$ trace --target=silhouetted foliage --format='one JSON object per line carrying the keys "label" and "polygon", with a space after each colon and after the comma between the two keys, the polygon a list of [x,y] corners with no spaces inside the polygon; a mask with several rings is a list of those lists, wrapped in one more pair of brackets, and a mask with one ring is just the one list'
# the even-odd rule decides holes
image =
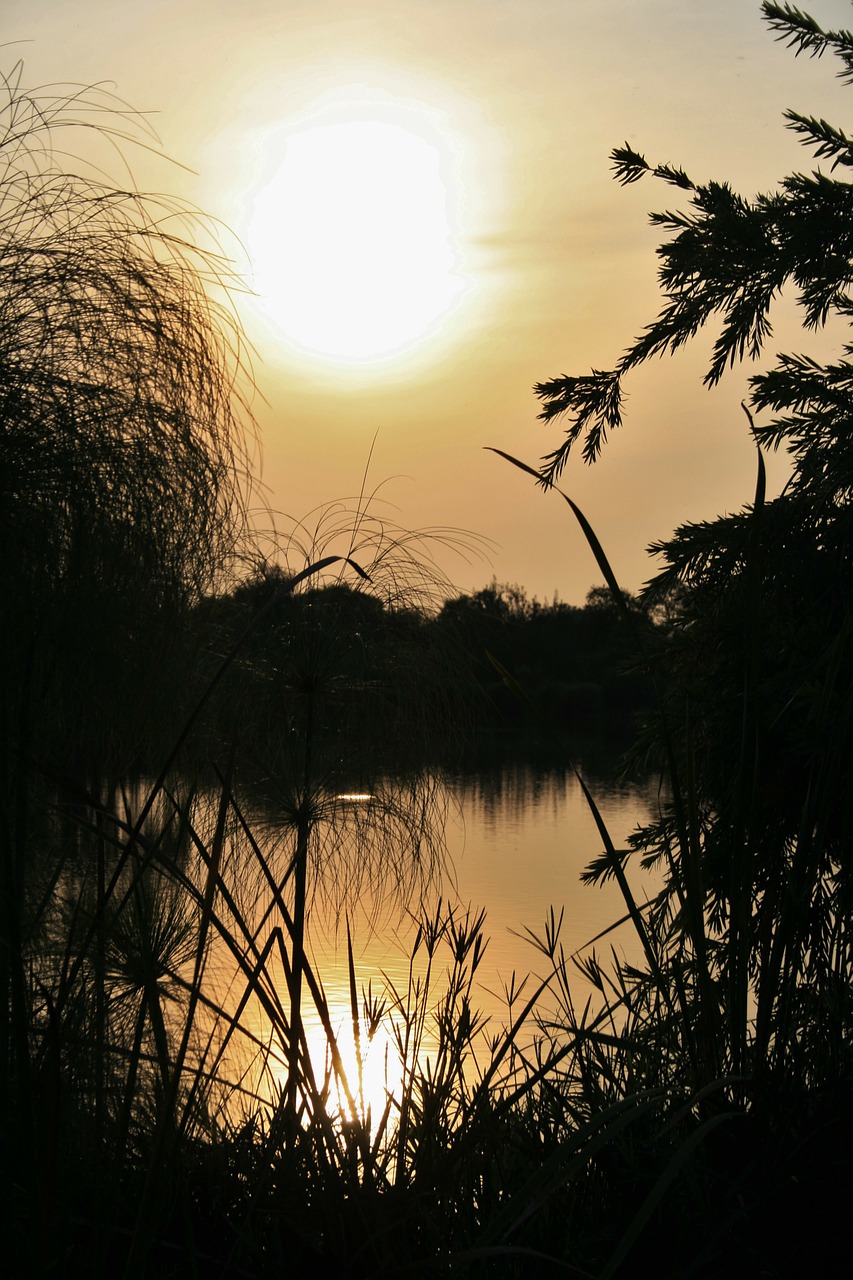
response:
{"label": "silhouetted foliage", "polygon": [[[690,869],[685,842],[699,851],[702,903],[713,930],[714,996],[730,1038],[718,1045],[719,1064],[788,1089],[843,1078],[853,1068],[853,941],[848,934],[853,891],[849,850],[851,831],[847,781],[853,767],[853,587],[851,529],[853,475],[853,343],[834,362],[800,354],[778,356],[773,367],[750,377],[749,426],[760,454],[756,499],[740,513],[684,527],[653,548],[665,565],[643,596],[663,614],[655,653],[664,718],[651,727],[646,745],[679,774],[695,809],[689,839],[686,812],[677,805],[635,841],[648,860],[669,868],[663,903],[682,928]],[[705,382],[715,384],[730,365],[762,354],[769,336],[771,305],[784,289],[793,287],[807,331],[853,318],[853,187],[845,176],[853,161],[853,142],[825,122],[788,111],[787,124],[820,158],[832,160],[831,172],[792,173],[771,193],[744,199],[723,182],[700,184],[668,165],[654,167],[627,144],[612,155],[617,180],[628,184],[650,174],[689,196],[688,208],[651,216],[668,237],[658,250],[664,306],[611,371],[540,384],[545,418],[570,417],[565,441],[542,462],[542,481],[553,484],[572,449],[581,445],[587,462],[597,458],[608,431],[622,423],[622,379],[643,360],[678,349],[713,319],[721,325]],[[853,68],[853,33],[825,30],[792,5],[763,4],[764,15],[779,38],[814,56],[829,50],[841,59],[844,80]],[[790,455],[791,477],[780,496],[767,500],[760,451],[781,447]]]}
{"label": "silhouetted foliage", "polygon": [[[595,729],[604,721],[615,716],[625,728],[632,714],[652,697],[648,677],[638,670],[633,641],[606,588],[591,588],[584,606],[572,606],[556,598],[549,604],[528,597],[521,586],[493,583],[473,594],[446,600],[436,620],[436,629],[454,635],[459,646],[467,649],[474,664],[472,674],[486,698],[480,721],[491,729],[530,727],[566,733]],[[639,601],[631,599],[631,606],[643,620],[646,616]]]}
{"label": "silhouetted foliage", "polygon": [[3,633],[0,665],[5,672],[24,672],[28,708],[19,711],[35,733],[40,717],[60,758],[99,751],[102,762],[140,742],[154,717],[151,696],[137,706],[142,689],[171,698],[161,679],[178,664],[179,619],[216,578],[242,530],[246,439],[236,384],[241,359],[239,329],[225,302],[213,302],[211,289],[229,285],[225,260],[197,246],[206,229],[201,218],[179,203],[110,184],[96,167],[68,157],[68,147],[83,146],[94,133],[115,143],[152,140],[124,105],[95,89],[23,89],[20,63],[1,83],[0,116],[0,590],[15,604]]}
{"label": "silhouetted foliage", "polygon": [[[441,712],[451,675],[449,655],[439,636],[430,647],[428,619],[416,610],[389,607],[369,591],[341,583],[307,587],[282,598],[263,626],[255,629],[232,673],[228,692],[218,706],[219,734],[225,739],[240,713],[242,756],[256,774],[280,771],[282,753],[303,748],[307,715],[326,759],[324,766],[315,755],[314,769],[349,772],[349,787],[355,787],[359,769],[366,780],[382,769],[423,766],[440,744],[453,738],[452,706]],[[287,579],[283,571],[274,566],[257,578],[240,583],[228,594],[205,601],[199,611],[199,624],[225,651]]]}
{"label": "silhouetted foliage", "polygon": [[[157,345],[172,321],[170,271],[133,255],[128,259],[155,287],[119,327],[126,420],[108,395],[110,369],[89,352],[57,281],[59,300],[43,309],[44,382],[0,329],[12,358],[2,449],[2,587],[18,607],[3,630],[0,785],[0,1212],[12,1275],[351,1275],[660,1277],[830,1274],[837,1266],[851,1181],[851,913],[846,790],[850,761],[849,487],[844,479],[853,347],[836,366],[789,357],[754,382],[754,408],[783,415],[759,430],[793,448],[793,478],[782,497],[766,502],[761,471],[754,504],[736,515],[679,530],[661,548],[667,567],[639,601],[594,588],[583,608],[541,603],[498,583],[432,611],[416,604],[431,567],[410,554],[417,539],[357,517],[343,554],[361,589],[315,580],[317,536],[293,575],[255,553],[257,573],[227,593],[205,594],[242,521],[225,507],[230,451],[200,405],[159,360],[182,359],[180,342]],[[532,941],[546,976],[505,981],[506,1021],[485,1026],[475,991],[486,946],[482,912],[409,902],[416,930],[406,975],[362,983],[348,929],[346,1018],[304,942],[311,876],[350,845],[353,894],[367,878],[418,887],[429,868],[430,788],[341,795],[340,785],[384,769],[389,746],[404,770],[407,734],[419,763],[477,679],[549,704],[585,682],[624,704],[622,665],[640,644],[658,687],[661,711],[650,745],[670,771],[659,818],[633,845],[663,869],[663,890],[646,903],[635,899],[605,824],[587,793],[605,851],[588,873],[617,879],[644,961],[564,953],[556,911]],[[148,641],[190,615],[207,638],[212,672],[198,672],[221,747],[248,739],[291,808],[280,845],[249,821],[229,749],[215,785],[195,790],[164,771],[125,800],[76,787],[77,823],[33,795],[33,745],[85,742],[69,711],[75,655],[93,697],[105,685],[105,707],[91,719],[90,744],[108,774],[120,753],[102,732],[127,693],[145,707],[167,650]],[[679,169],[660,165],[657,176],[694,197],[677,306],[662,328],[668,349],[691,336],[712,270],[746,273],[739,317],[730,291],[716,290],[735,357],[761,327],[761,257],[789,251],[804,303],[846,315],[844,241],[809,233],[787,245],[762,235],[763,204],[695,187]],[[853,79],[853,35],[826,32],[796,9],[766,4],[768,20],[801,51],[836,50]],[[618,405],[621,376],[555,383],[553,406]],[[136,297],[137,277],[114,297],[96,271],[79,304],[95,306],[91,337],[113,333],[98,307]],[[796,130],[846,165],[845,135],[797,116]],[[386,1029],[384,1100],[367,1096],[365,1067]],[[12,85],[9,139],[42,125]],[[145,377],[144,336],[154,344],[151,375],[179,397],[165,406]],[[646,164],[634,151],[618,160],[623,181],[641,176]],[[322,1030],[324,1066],[306,1029],[309,1013]],[[451,662],[460,636],[480,667]],[[24,306],[23,342],[41,332]],[[107,424],[102,450],[89,392]],[[586,528],[607,582],[613,574]],[[340,1053],[351,1029],[354,1061]]]}
{"label": "silhouetted foliage", "polygon": [[[246,438],[239,390],[240,332],[227,306],[228,268],[217,254],[195,246],[204,225],[188,207],[108,181],[98,146],[120,159],[122,143],[155,141],[124,104],[97,89],[56,86],[28,92],[20,65],[0,81],[0,592],[5,603],[0,638],[0,1164],[4,1231],[30,1218],[9,1258],[13,1274],[46,1274],[59,1265],[53,1228],[76,1210],[91,1216],[93,1195],[102,1214],[129,1171],[128,1148],[153,1141],[155,1100],[171,1093],[174,1063],[182,1058],[160,1001],[184,1000],[178,975],[198,955],[198,932],[185,893],[161,873],[166,860],[185,864],[191,847],[187,827],[158,831],[159,870],[141,855],[145,823],[128,836],[128,812],[116,800],[119,779],[174,741],[190,695],[193,643],[188,628],[192,607],[224,572],[245,528]],[[29,1215],[42,1187],[45,1193],[40,1229]],[[71,155],[78,144],[91,162]]]}

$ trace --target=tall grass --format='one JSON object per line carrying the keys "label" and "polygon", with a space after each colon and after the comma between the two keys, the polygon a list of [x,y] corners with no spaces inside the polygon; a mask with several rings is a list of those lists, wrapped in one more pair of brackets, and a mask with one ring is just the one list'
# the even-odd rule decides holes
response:
{"label": "tall grass", "polygon": [[[576,1094],[581,1131],[614,1106],[636,1109],[617,1146],[628,1146],[637,1207],[596,1274],[610,1276],[653,1255],[655,1270],[673,1274],[716,1274],[717,1259],[740,1255],[769,1274],[792,1275],[808,1253],[829,1258],[834,1243],[815,1239],[826,1176],[821,1161],[838,1171],[849,1132],[850,1012],[847,1000],[853,969],[847,944],[849,915],[838,814],[848,697],[837,660],[847,645],[847,627],[829,641],[814,663],[816,713],[809,726],[808,774],[791,786],[803,805],[792,826],[768,816],[765,717],[783,719],[805,690],[768,685],[765,674],[773,600],[767,601],[766,564],[774,538],[773,512],[765,507],[765,469],[759,452],[755,500],[743,517],[740,553],[728,591],[734,606],[726,642],[734,665],[729,684],[710,690],[701,683],[701,654],[684,659],[678,648],[708,642],[708,607],[703,614],[702,575],[711,551],[703,528],[682,530],[663,550],[671,564],[648,595],[685,583],[697,591],[698,604],[671,633],[640,630],[593,529],[573,501],[557,489],[570,507],[636,642],[637,656],[653,676],[659,704],[652,735],[667,783],[659,817],[630,839],[632,857],[663,874],[663,887],[645,904],[636,903],[624,873],[625,852],[617,851],[581,778],[604,848],[585,874],[588,883],[614,878],[643,950],[644,964],[633,968],[615,955],[606,967],[593,953],[578,965],[602,997],[608,1029],[575,1012],[570,986],[557,970],[563,1012],[554,1020],[560,1034],[576,1037],[564,1097]],[[748,1184],[760,1176],[785,1204],[800,1180],[800,1220],[773,1236],[768,1198]],[[730,698],[732,687],[742,712],[739,736],[719,738],[725,715],[715,725],[714,698]],[[665,1223],[671,1250],[650,1247],[655,1224]],[[722,790],[712,768],[724,753],[726,778]],[[612,1213],[616,1183],[608,1176],[606,1212]],[[541,482],[540,474],[507,454],[500,455]],[[821,1130],[831,1115],[839,1130],[831,1139]],[[682,1233],[702,1229],[701,1244]]]}

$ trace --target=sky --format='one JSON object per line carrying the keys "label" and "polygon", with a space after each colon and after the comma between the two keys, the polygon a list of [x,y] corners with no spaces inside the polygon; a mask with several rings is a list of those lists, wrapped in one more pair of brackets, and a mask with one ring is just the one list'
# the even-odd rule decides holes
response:
{"label": "sky", "polygon": [[[309,0],[3,0],[3,70],[24,58],[24,84],[103,83],[150,118],[171,165],[142,150],[129,156],[139,186],[188,198],[231,229],[248,254],[241,264],[257,296],[237,301],[254,352],[255,412],[263,458],[259,496],[282,526],[361,492],[376,492],[374,511],[407,528],[465,530],[466,555],[437,547],[440,566],[458,590],[474,590],[496,577],[541,598],[580,603],[600,574],[566,506],[486,449],[495,446],[534,464],[562,438],[559,425],[538,422],[535,382],[610,366],[657,310],[655,235],[646,214],[676,202],[677,193],[650,182],[623,189],[611,178],[609,152],[626,141],[653,161],[679,164],[696,180],[727,179],[746,196],[770,189],[786,173],[813,163],[781,121],[788,106],[845,127],[850,98],[831,61],[797,59],[771,36],[753,0]],[[756,461],[741,406],[750,369],[737,369],[713,392],[701,386],[713,331],[685,351],[630,376],[626,423],[592,469],[573,457],[560,483],[592,522],[623,586],[634,591],[655,572],[645,548],[684,521],[711,518],[751,500]],[[816,349],[783,301],[768,351]],[[802,0],[823,26],[853,26],[849,0]],[[353,269],[356,302],[325,292]],[[366,204],[354,183],[353,168],[372,174]],[[778,489],[786,474],[784,459],[775,459],[770,480]],[[330,269],[333,284],[310,274]]]}

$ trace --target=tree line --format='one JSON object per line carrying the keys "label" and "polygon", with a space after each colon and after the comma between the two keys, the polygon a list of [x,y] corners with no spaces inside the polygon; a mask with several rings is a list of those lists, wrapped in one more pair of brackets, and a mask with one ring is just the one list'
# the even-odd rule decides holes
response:
{"label": "tree line", "polygon": [[[653,699],[650,677],[638,661],[629,627],[605,587],[592,588],[583,606],[530,598],[522,587],[493,582],[477,591],[452,596],[429,610],[389,604],[366,589],[346,583],[311,587],[284,596],[242,651],[218,713],[220,739],[234,721],[235,706],[252,729],[240,735],[253,743],[258,756],[282,739],[282,732],[309,689],[328,733],[341,741],[369,737],[378,758],[385,744],[385,767],[405,760],[409,767],[452,762],[461,756],[476,763],[478,745],[499,735],[510,744],[520,731],[558,742],[609,726],[626,743],[634,716]],[[282,586],[284,572],[274,567],[237,584],[229,592],[202,600],[197,607],[197,634],[218,653],[228,649]],[[634,597],[629,604],[638,624],[651,631],[661,625],[661,609],[650,610]]]}

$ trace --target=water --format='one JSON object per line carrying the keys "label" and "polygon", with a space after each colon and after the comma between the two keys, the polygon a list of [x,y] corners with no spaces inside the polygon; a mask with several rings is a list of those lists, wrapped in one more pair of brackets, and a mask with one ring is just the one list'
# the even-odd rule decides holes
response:
{"label": "water", "polygon": [[[396,1087],[394,1029],[413,983],[425,979],[426,946],[410,961],[419,918],[453,910],[457,921],[484,909],[483,937],[488,940],[471,997],[471,1008],[486,1017],[491,1034],[510,1022],[504,990],[510,984],[517,991],[526,973],[545,977],[551,967],[525,931],[542,934],[546,916],[562,917],[561,943],[568,956],[626,914],[617,886],[584,887],[579,876],[603,843],[571,766],[523,759],[455,776],[391,779],[320,798],[314,810],[309,883],[316,891],[328,880],[337,892],[313,894],[306,927],[306,949],[312,973],[304,985],[302,1011],[312,1066],[322,1089],[328,1043],[316,1006],[327,1007],[350,1080],[356,1078],[347,928],[352,936],[355,989],[386,1005],[364,1077],[364,1093],[377,1116]],[[257,802],[245,828],[238,811],[229,805],[221,842],[215,834],[220,813],[218,792],[196,792],[189,809],[162,789],[143,828],[141,847],[158,848],[166,863],[174,855],[181,877],[172,876],[153,859],[141,880],[135,856],[124,864],[115,898],[122,901],[135,884],[107,957],[111,985],[141,1001],[151,973],[161,988],[177,1044],[196,963],[195,924],[212,883],[208,872],[214,849],[217,880],[193,1043],[203,1050],[204,1068],[220,1085],[229,1116],[277,1097],[287,1076],[290,1014],[288,978],[293,946],[283,917],[292,909],[292,863],[295,835],[278,810]],[[65,953],[64,930],[89,918],[96,901],[98,864],[89,826],[72,827],[82,841],[63,872],[53,925],[60,954]],[[653,812],[658,797],[652,784],[616,786],[601,770],[583,770],[616,846]],[[418,1005],[427,1012],[419,1052],[408,1057],[410,1066],[435,1052],[434,1018],[446,988],[452,954],[444,942],[437,948],[429,993]],[[127,825],[104,830],[118,851],[148,795],[150,783],[141,779],[115,801]],[[606,955],[612,942],[632,959],[639,958],[639,944],[627,924],[596,945]],[[414,848],[420,851],[424,875],[405,878]],[[642,877],[630,870],[638,899],[643,899]],[[437,849],[443,850],[435,877],[427,876]],[[417,821],[422,814],[434,839],[432,846]],[[102,871],[111,877],[119,863],[118,853]]]}
{"label": "water", "polygon": [[[525,931],[542,936],[547,916],[562,913],[561,940],[566,954],[585,951],[589,942],[627,914],[621,892],[612,880],[601,886],[586,886],[580,883],[581,872],[602,850],[602,839],[571,765],[540,765],[515,761],[489,770],[445,779],[447,866],[427,897],[433,903],[440,897],[462,914],[484,908],[487,949],[478,971],[478,1008],[496,1024],[506,1023],[505,988],[515,973],[516,985],[525,974],[545,977],[551,967]],[[414,899],[396,903],[391,893],[378,903],[368,893],[361,902],[345,906],[353,935],[357,980],[364,985],[372,978],[375,990],[387,981],[399,992],[406,988],[414,924],[406,911],[416,912]],[[596,776],[587,781],[616,848],[623,847],[630,832],[650,817],[659,801],[655,782],[619,785]],[[310,930],[311,952],[331,1002],[345,1012],[349,1007],[349,980],[341,915],[331,918],[315,907]],[[629,921],[596,943],[597,954],[609,955],[610,945],[632,960],[640,959],[641,949]],[[655,881],[629,865],[628,878],[639,902],[655,891]]]}
{"label": "water", "polygon": [[[488,943],[476,973],[471,1003],[495,1034],[510,1022],[505,991],[531,973],[524,999],[552,967],[529,935],[543,936],[546,918],[562,919],[560,940],[566,956],[579,952],[626,914],[617,885],[583,886],[580,873],[602,850],[602,840],[579,783],[569,763],[509,761],[464,774],[405,781],[391,779],[334,796],[317,809],[308,887],[314,887],[306,928],[306,950],[313,975],[322,986],[334,1031],[352,1078],[353,1028],[347,932],[352,939],[356,993],[371,992],[393,1017],[395,1001],[405,1004],[412,981],[425,980],[426,947],[411,961],[418,920],[452,908],[458,921],[484,910],[483,937]],[[294,829],[265,805],[249,819],[253,841],[236,821],[221,858],[222,890],[214,902],[222,926],[214,930],[204,980],[205,996],[227,1012],[216,1039],[233,1016],[240,1026],[215,1074],[224,1082],[240,1080],[260,1098],[272,1098],[286,1079],[290,1003],[286,973],[291,944],[270,884],[282,885],[285,903],[291,903]],[[616,848],[623,847],[629,833],[652,814],[658,799],[654,783],[616,785],[603,770],[581,768]],[[398,1059],[387,1017],[372,1047],[375,1079],[364,1086],[380,1112]],[[316,1076],[322,1081],[328,1040],[307,982],[301,1009]],[[435,845],[420,841],[425,874],[436,846],[444,849],[436,875],[399,879],[411,860],[412,836],[424,807]],[[426,1055],[435,1047],[428,1024],[441,1000],[453,955],[444,943],[436,951],[423,1047]],[[611,944],[634,961],[641,949],[629,922],[595,943],[599,954],[607,957]],[[210,849],[218,798],[198,796],[194,821]],[[639,902],[656,887],[631,866],[628,873]],[[571,973],[578,1008],[590,993],[581,974]],[[186,872],[203,888],[207,863],[189,861]],[[142,783],[139,795],[126,799],[132,812],[148,789]]]}
{"label": "water", "polygon": [[[562,940],[567,954],[582,948],[626,913],[621,893],[612,880],[601,886],[583,886],[579,878],[591,859],[602,852],[602,842],[594,818],[571,767],[542,770],[528,764],[506,765],[497,775],[460,779],[455,786],[459,816],[448,827],[450,852],[456,871],[459,898],[487,907],[492,968],[499,973],[522,972],[537,960],[535,950],[517,937],[526,928],[541,934],[549,909],[563,912]],[[618,785],[597,780],[588,784],[616,848],[624,847],[629,832],[648,819],[658,796],[654,784]],[[634,941],[629,926],[616,932],[610,940],[634,953]],[[632,886],[642,901],[644,878],[628,871]]]}

